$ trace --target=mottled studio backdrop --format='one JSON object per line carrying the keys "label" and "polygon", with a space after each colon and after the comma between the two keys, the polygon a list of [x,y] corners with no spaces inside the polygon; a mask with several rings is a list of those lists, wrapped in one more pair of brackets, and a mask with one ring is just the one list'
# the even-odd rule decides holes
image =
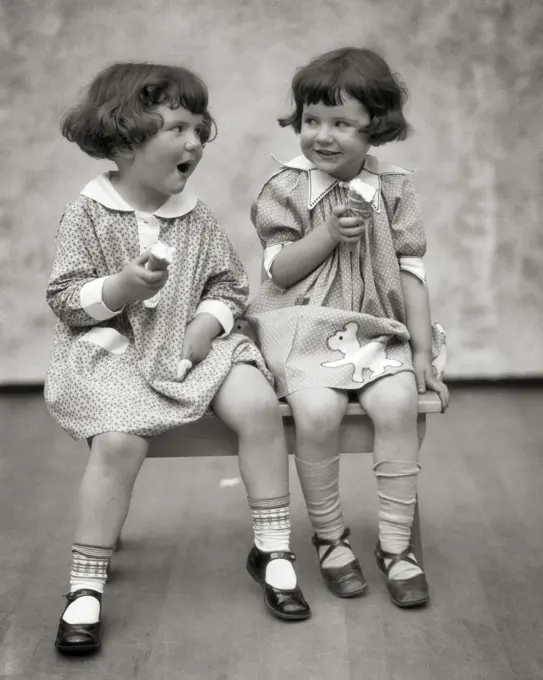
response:
{"label": "mottled studio backdrop", "polygon": [[0,268],[0,383],[44,378],[54,318],[44,303],[44,290],[51,264],[57,220],[63,208],[91,177],[108,166],[85,157],[76,147],[61,139],[57,120],[97,70],[115,60],[154,60],[185,64],[199,72],[210,85],[212,110],[221,129],[192,180],[195,189],[217,214],[249,269],[253,293],[258,284],[260,248],[248,217],[250,201],[274,166],[270,153],[286,160],[298,153],[295,135],[277,126],[276,117],[288,109],[288,84],[295,68],[322,51],[346,44],[376,47],[407,82],[411,94],[407,114],[417,133],[409,141],[377,150],[378,155],[417,170],[414,181],[419,192],[429,240],[428,268],[434,316],[446,326],[449,336],[451,377],[543,374],[543,308],[542,149],[543,4],[538,0],[274,0],[0,0],[1,97]]}

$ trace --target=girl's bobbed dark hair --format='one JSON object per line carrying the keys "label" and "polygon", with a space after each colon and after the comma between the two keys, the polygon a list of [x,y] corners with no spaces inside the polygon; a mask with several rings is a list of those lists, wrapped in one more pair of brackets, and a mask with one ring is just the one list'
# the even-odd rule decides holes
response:
{"label": "girl's bobbed dark hair", "polygon": [[370,114],[370,124],[364,131],[368,136],[368,140],[372,146],[379,146],[388,142],[405,140],[410,132],[410,127],[403,114],[403,107],[409,93],[397,75],[393,74],[385,60],[372,50],[352,47],[345,47],[328,52],[316,58],[296,72],[291,85],[294,110],[290,115],[277,119],[282,127],[292,126],[298,135],[301,130],[303,109],[304,105],[322,103],[328,106],[342,105],[345,94],[361,102]]}
{"label": "girl's bobbed dark hair", "polygon": [[202,79],[186,68],[175,66],[128,62],[114,64],[103,70],[91,83],[83,99],[64,116],[61,129],[64,137],[77,145],[92,158],[114,160],[119,150],[132,148],[141,144],[158,132],[164,121],[156,109],[165,104],[173,109],[182,106],[194,114],[203,116],[204,122],[200,136],[203,145],[216,137],[216,125],[208,110],[208,90]]}

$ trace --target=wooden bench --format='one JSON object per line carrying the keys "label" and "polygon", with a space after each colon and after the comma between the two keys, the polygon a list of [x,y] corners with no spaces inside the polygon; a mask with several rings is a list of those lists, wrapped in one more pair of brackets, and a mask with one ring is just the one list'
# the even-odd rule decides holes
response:
{"label": "wooden bench", "polygon": [[[148,458],[237,455],[237,435],[223,424],[217,417],[209,413],[196,422],[171,430],[150,439]],[[372,422],[357,402],[349,402],[340,432],[340,452],[345,453],[371,453],[373,449],[374,432]],[[427,414],[441,412],[441,403],[437,394],[432,391],[418,396],[418,425],[419,441],[422,442],[425,432]],[[286,402],[280,401],[280,407],[283,418],[289,451],[293,453],[295,445],[295,431],[291,410]],[[415,555],[422,566],[422,552],[419,511],[417,503],[412,533],[412,539]]]}

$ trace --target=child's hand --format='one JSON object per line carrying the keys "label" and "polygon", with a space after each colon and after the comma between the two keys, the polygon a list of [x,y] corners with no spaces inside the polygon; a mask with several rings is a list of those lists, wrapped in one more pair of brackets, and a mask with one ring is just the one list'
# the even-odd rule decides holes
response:
{"label": "child's hand", "polygon": [[193,366],[206,358],[210,351],[212,339],[218,335],[222,329],[220,324],[215,317],[207,313],[198,314],[186,327],[181,354],[181,360],[189,360]]}
{"label": "child's hand", "polygon": [[191,323],[186,327],[181,354],[181,359],[190,361],[193,366],[206,358],[209,353],[211,345],[211,341],[206,333]]}
{"label": "child's hand", "polygon": [[344,215],[349,211],[348,206],[342,205],[333,207],[332,214],[324,224],[333,240],[337,243],[343,242],[350,243],[354,243],[360,239],[365,229],[365,222],[361,222],[358,217],[349,217]]}
{"label": "child's hand", "polygon": [[168,277],[168,273],[167,269],[150,270],[145,266],[151,254],[147,251],[142,253],[129,263],[125,267],[117,276],[116,274],[119,288],[127,302],[146,300],[153,297],[166,284]]}
{"label": "child's hand", "polygon": [[442,403],[442,413],[449,407],[449,392],[447,386],[435,376],[431,361],[431,357],[426,353],[413,353],[413,364],[415,371],[417,390],[419,394],[426,392],[427,388],[437,393]]}

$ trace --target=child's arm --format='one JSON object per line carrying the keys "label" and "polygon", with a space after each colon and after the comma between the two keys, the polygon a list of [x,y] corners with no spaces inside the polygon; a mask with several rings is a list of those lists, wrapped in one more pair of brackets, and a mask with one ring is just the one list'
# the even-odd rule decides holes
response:
{"label": "child's arm", "polygon": [[337,206],[327,222],[307,234],[309,218],[307,211],[307,186],[298,170],[286,169],[275,174],[265,183],[252,207],[251,219],[264,249],[264,267],[268,275],[278,287],[284,290],[309,274],[324,262],[340,241],[355,241],[360,237],[363,227],[356,218],[343,216],[347,209],[345,206]]}
{"label": "child's arm", "polygon": [[94,230],[93,222],[82,204],[76,201],[67,206],[60,220],[57,232],[57,246],[51,275],[46,290],[46,300],[57,317],[68,326],[80,327],[96,325],[118,314],[115,306],[109,307],[103,302],[103,288],[106,277],[98,274],[96,265],[92,257]]}
{"label": "child's arm", "polygon": [[212,340],[220,335],[226,335],[231,332],[235,319],[244,312],[249,292],[248,278],[242,264],[226,234],[220,229],[214,217],[210,214],[210,229],[212,233],[207,260],[207,279],[193,320],[186,326],[181,356],[181,360],[187,360],[193,365],[203,360],[209,352]]}
{"label": "child's arm", "polygon": [[195,315],[196,320],[200,314],[206,313],[214,316],[220,324],[222,333],[228,334],[232,330],[235,319],[244,313],[249,295],[249,281],[243,265],[227,235],[222,231],[213,217],[212,227],[212,244],[209,248],[207,277]]}
{"label": "child's arm", "polygon": [[406,322],[411,338],[410,342],[413,354],[413,361],[418,393],[424,393],[428,388],[438,392],[444,409],[448,407],[448,391],[445,385],[435,377],[432,365],[431,315],[427,283],[422,259],[426,252],[426,239],[414,187],[407,178],[396,178],[388,181],[395,182],[401,181],[401,187],[394,189],[400,193],[400,198],[394,200],[395,208],[391,223],[393,240],[400,267],[400,277],[406,313]]}
{"label": "child's arm", "polygon": [[[431,336],[431,322],[429,298],[427,285],[410,273],[401,270],[400,275],[407,320],[407,325],[410,335],[410,342],[413,354],[425,361],[431,366],[432,357]],[[417,375],[417,386],[420,392],[425,392],[425,383]]]}
{"label": "child's arm", "polygon": [[410,342],[413,355],[413,361],[418,393],[424,393],[428,388],[438,393],[444,409],[448,407],[448,390],[442,381],[438,380],[433,371],[432,360],[431,317],[428,289],[426,284],[412,274],[401,270],[400,275],[407,320],[407,326],[411,337]]}
{"label": "child's arm", "polygon": [[97,270],[99,266],[93,260],[92,254],[93,250],[100,252],[100,245],[96,240],[93,222],[81,203],[75,202],[67,206],[60,222],[57,234],[57,248],[51,276],[46,291],[46,299],[53,312],[64,324],[75,327],[84,327],[98,324],[119,314],[126,303],[138,299],[146,299],[153,296],[167,281],[167,271],[147,271],[144,266],[149,256],[148,252],[140,255],[117,274],[100,276]]}
{"label": "child's arm", "polygon": [[285,247],[275,256],[270,269],[273,281],[281,288],[285,289],[304,278],[318,267],[342,241],[349,243],[358,241],[364,230],[364,224],[356,217],[343,216],[348,210],[347,206],[337,206],[333,209],[333,213],[325,222],[301,239],[291,243]]}

